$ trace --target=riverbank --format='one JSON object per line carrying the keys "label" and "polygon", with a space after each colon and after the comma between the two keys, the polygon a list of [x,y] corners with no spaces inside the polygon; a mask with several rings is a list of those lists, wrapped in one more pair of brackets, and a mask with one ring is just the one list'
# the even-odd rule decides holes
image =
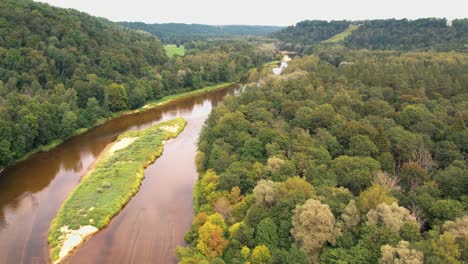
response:
{"label": "riverbank", "polygon": [[[238,82],[238,81],[234,82],[227,82],[205,87],[191,91],[176,94],[172,95],[166,96],[160,99],[148,102],[147,104],[139,108],[132,110],[127,110],[114,113],[110,116],[106,118],[102,118],[98,120],[94,126],[87,128],[81,128],[77,129],[69,136],[63,139],[57,139],[46,145],[37,148],[27,153],[21,158],[8,166],[10,166],[27,159],[33,155],[39,152],[44,152],[49,151],[55,148],[64,142],[69,139],[83,134],[109,121],[120,117],[125,115],[129,115],[137,113],[146,111],[151,109],[165,105],[175,100],[180,99],[191,96],[204,94],[210,92],[218,90],[223,89],[234,84]],[[0,172],[8,167],[4,168],[0,167]]]}
{"label": "riverbank", "polygon": [[59,262],[88,237],[109,224],[110,220],[122,209],[137,192],[144,177],[144,169],[162,154],[164,144],[168,139],[176,137],[185,127],[186,121],[180,117],[173,120],[161,123],[140,131],[129,131],[119,136],[117,140],[105,149],[98,159],[97,163],[92,165],[90,170],[62,205],[49,230],[49,235],[48,239],[51,250],[50,252],[51,258],[55,263]]}

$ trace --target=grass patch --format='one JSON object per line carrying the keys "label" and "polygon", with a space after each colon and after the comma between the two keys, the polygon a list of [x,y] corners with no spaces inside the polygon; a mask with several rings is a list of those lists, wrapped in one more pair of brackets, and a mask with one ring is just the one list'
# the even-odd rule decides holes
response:
{"label": "grass patch", "polygon": [[184,56],[185,54],[185,49],[181,44],[178,48],[176,45],[165,45],[164,48],[167,56],[170,58],[174,57],[175,55]]}
{"label": "grass patch", "polygon": [[351,24],[347,29],[340,33],[339,33],[332,37],[322,42],[327,43],[335,43],[344,41],[346,37],[347,37],[352,34],[352,32],[358,28],[359,28],[359,25],[355,25]]}
{"label": "grass patch", "polygon": [[51,257],[54,262],[59,258],[59,253],[65,241],[64,233],[60,229],[67,225],[68,229],[77,230],[82,226],[91,225],[99,229],[105,227],[110,221],[137,192],[144,177],[144,169],[161,155],[163,150],[163,141],[176,137],[185,128],[186,122],[182,117],[173,120],[161,123],[140,131],[131,131],[121,134],[114,144],[114,146],[124,139],[136,138],[132,143],[103,159],[95,166],[94,170],[87,175],[64,202],[50,226],[48,239],[51,250]]}

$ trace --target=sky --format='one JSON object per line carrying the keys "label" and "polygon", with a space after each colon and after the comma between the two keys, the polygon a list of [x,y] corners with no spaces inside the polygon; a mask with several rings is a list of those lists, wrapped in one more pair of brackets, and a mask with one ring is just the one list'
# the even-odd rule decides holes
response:
{"label": "sky", "polygon": [[234,24],[257,25],[279,25],[283,26],[295,24],[300,21],[308,19],[333,20],[355,20],[387,18],[402,18],[415,19],[423,17],[444,17],[448,19],[468,17],[468,0],[318,0],[200,0],[36,0],[40,2],[45,2],[54,6],[71,8],[97,16],[104,17],[112,21],[138,21],[148,23],[165,23],[169,22],[219,25]]}

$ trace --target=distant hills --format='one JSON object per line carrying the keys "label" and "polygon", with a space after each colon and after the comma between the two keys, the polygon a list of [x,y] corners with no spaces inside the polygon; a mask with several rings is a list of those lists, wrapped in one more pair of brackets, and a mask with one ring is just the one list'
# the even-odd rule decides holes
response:
{"label": "distant hills", "polygon": [[315,20],[311,21],[307,20],[298,23],[294,26],[287,27],[277,32],[272,33],[271,36],[287,43],[306,45],[321,43],[333,43],[340,42],[346,46],[352,48],[410,50],[416,49],[421,50],[433,49],[440,50],[466,50],[468,43],[468,19],[458,19],[451,21],[441,18],[425,18],[416,20],[400,19],[371,20],[361,21],[325,21]]}
{"label": "distant hills", "polygon": [[174,43],[181,41],[195,40],[205,37],[245,36],[250,35],[255,36],[264,36],[285,28],[278,26],[266,26],[244,25],[224,25],[216,26],[212,25],[196,24],[171,23],[151,24],[147,24],[140,22],[119,22],[120,25],[133,29],[146,31],[158,37],[162,41],[166,43]]}

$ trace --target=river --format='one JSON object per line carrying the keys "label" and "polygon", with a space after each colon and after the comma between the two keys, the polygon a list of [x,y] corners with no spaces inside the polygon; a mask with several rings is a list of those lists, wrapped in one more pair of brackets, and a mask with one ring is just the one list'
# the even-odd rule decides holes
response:
{"label": "river", "polygon": [[273,74],[278,75],[282,74],[288,66],[289,62],[292,60],[289,56],[288,54],[285,54],[281,60],[279,65],[278,66],[278,67],[273,68],[272,71]]}
{"label": "river", "polygon": [[193,185],[198,176],[194,164],[197,140],[202,127],[212,108],[218,104],[225,95],[239,93],[241,85],[234,85],[228,88],[204,94],[176,100],[164,106],[144,112],[120,117],[65,142],[51,151],[38,153],[0,173],[0,263],[50,263],[49,249],[47,241],[48,229],[62,202],[79,182],[81,177],[87,170],[103,149],[120,134],[126,131],[146,128],[156,123],[180,116],[187,120],[187,127],[177,138],[167,142],[162,156],[146,169],[141,189],[107,227],[89,239],[64,262],[74,263],[176,263],[174,252],[176,245],[184,245],[183,236],[190,226],[193,216]]}

